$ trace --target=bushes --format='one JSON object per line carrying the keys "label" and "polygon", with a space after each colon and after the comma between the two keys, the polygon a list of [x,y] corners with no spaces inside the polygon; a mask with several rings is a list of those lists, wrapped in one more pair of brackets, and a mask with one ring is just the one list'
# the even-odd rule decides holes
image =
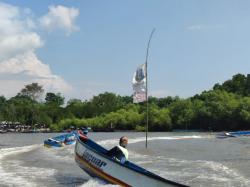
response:
{"label": "bushes", "polygon": [[[24,89],[25,93],[19,94],[13,98],[7,99],[2,96],[0,98],[0,120],[5,121],[18,122],[31,125],[38,124],[45,124],[55,130],[61,130],[70,128],[72,126],[79,128],[88,126],[95,130],[109,130],[113,129],[122,130],[136,130],[141,131],[145,129],[146,123],[146,103],[132,104],[132,96],[121,96],[107,92],[98,95],[87,101],[83,101],[75,99],[71,99],[66,106],[61,106],[64,97],[59,94],[47,93],[46,102],[38,102],[32,94],[26,94],[27,89]],[[150,96],[149,100],[149,130],[154,131],[166,131],[174,129],[194,129],[219,131],[224,130],[241,130],[250,128],[250,75],[245,76],[237,73],[232,79],[221,84],[216,84],[212,90],[206,91],[186,99],[182,99],[178,97],[155,98]]]}
{"label": "bushes", "polygon": [[[64,119],[60,121],[56,127],[61,129],[61,130],[70,128],[72,125],[78,128],[85,127],[90,127],[94,130],[102,130],[104,131],[113,129],[120,130],[136,130],[141,131],[145,130],[145,126],[146,124],[144,116],[145,116],[145,112],[140,114],[137,107],[127,106],[127,110],[123,109],[100,116],[92,118],[82,119],[75,118],[69,119]],[[168,109],[163,109],[153,108],[151,109],[150,124],[150,130],[159,131],[170,130],[172,126],[170,117]]]}

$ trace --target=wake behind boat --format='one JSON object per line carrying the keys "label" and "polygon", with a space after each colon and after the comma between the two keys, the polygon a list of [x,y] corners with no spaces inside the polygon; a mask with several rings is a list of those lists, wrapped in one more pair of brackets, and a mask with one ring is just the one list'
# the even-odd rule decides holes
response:
{"label": "wake behind boat", "polygon": [[171,181],[161,177],[129,161],[127,161],[123,164],[113,159],[106,155],[108,151],[104,148],[93,141],[83,134],[79,133],[76,140],[75,151],[75,159],[80,168],[81,168],[92,177],[96,177],[101,179],[107,182],[112,184],[116,184],[121,186],[146,187],[152,187],[173,186],[187,186],[176,182]]}

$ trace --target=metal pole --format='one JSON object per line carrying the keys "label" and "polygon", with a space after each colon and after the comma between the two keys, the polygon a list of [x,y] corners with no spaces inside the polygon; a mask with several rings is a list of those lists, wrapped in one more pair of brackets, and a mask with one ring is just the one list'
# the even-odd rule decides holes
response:
{"label": "metal pole", "polygon": [[151,40],[152,37],[154,32],[155,32],[155,27],[151,32],[147,46],[146,59],[145,65],[146,67],[146,105],[147,109],[146,120],[146,149],[147,147],[148,131],[149,116],[149,112],[148,97],[148,60],[149,48]]}

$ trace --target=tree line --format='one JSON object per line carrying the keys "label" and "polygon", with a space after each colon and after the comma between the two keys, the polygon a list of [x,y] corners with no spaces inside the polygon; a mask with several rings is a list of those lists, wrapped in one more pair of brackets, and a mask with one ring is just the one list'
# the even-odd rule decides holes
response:
{"label": "tree line", "polygon": [[[44,124],[48,127],[53,130],[59,131],[71,128],[91,127],[94,131],[127,130],[132,130],[141,131],[145,129],[146,119],[146,103],[134,104],[132,101],[132,96],[122,96],[108,92],[102,93],[87,100],[71,99],[66,103],[62,94],[49,92],[45,94],[45,99],[41,100],[44,90],[38,83],[33,83],[25,86],[15,97],[8,99],[0,95],[0,121],[5,121],[18,122],[32,126]],[[212,131],[235,130],[241,130],[250,129],[250,75],[236,74],[230,79],[221,84],[215,84],[213,89],[206,91],[188,98],[172,97],[168,96],[163,98],[149,97],[149,131],[171,131],[177,129]]]}

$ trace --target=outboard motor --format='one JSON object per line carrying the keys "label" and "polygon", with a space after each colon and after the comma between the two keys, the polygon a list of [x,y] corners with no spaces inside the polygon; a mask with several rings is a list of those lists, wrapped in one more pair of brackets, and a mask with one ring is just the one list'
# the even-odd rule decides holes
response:
{"label": "outboard motor", "polygon": [[86,137],[88,133],[88,129],[85,128],[83,131],[83,133]]}
{"label": "outboard motor", "polygon": [[81,130],[86,137],[88,133],[88,128],[82,127]]}
{"label": "outboard motor", "polygon": [[89,130],[85,128],[81,128],[81,130],[78,130],[78,132],[80,140],[83,140],[81,141],[86,142],[88,138],[87,135],[88,131]]}

